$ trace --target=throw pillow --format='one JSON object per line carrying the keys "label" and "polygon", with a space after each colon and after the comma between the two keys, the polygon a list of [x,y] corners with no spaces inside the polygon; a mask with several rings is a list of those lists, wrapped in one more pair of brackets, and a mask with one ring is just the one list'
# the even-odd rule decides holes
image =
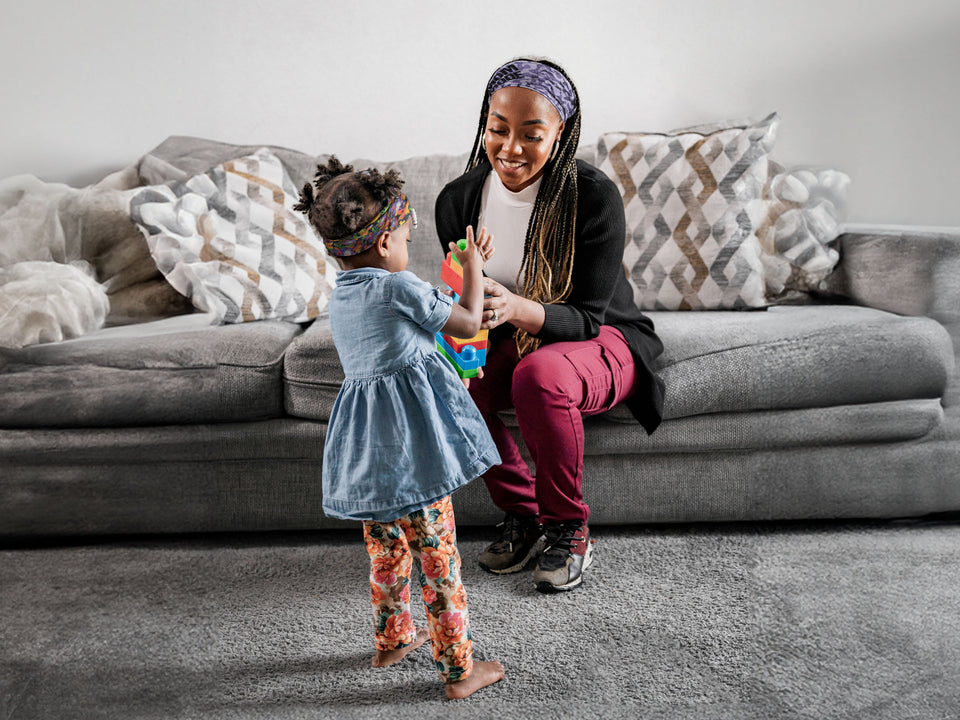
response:
{"label": "throw pillow", "polygon": [[156,264],[171,285],[190,299],[197,308],[213,314],[217,322],[243,322],[264,319],[280,319],[302,323],[325,312],[337,270],[304,215],[292,209],[299,195],[279,158],[265,147],[251,155],[229,161],[181,182],[144,188],[132,196],[130,211],[146,238]]}
{"label": "throw pillow", "polygon": [[704,309],[729,309],[761,307],[766,304],[760,241],[756,234],[757,220],[763,216],[763,189],[768,177],[769,155],[775,140],[780,117],[775,112],[758,123],[716,129],[708,132],[680,131],[669,133],[606,133],[599,138],[597,159],[601,169],[615,181],[623,196],[627,229],[624,261],[639,307],[652,310]]}

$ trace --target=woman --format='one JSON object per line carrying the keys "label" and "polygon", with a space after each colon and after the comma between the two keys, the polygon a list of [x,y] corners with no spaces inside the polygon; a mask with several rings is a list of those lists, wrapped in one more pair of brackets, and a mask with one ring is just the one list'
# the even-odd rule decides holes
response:
{"label": "woman", "polygon": [[[506,513],[500,538],[481,553],[480,566],[497,574],[520,571],[534,554],[545,531],[546,542],[534,575],[535,586],[544,593],[577,588],[593,557],[588,525],[589,509],[582,496],[583,416],[599,414],[624,401],[649,434],[660,422],[664,387],[652,368],[663,347],[650,322],[637,308],[622,265],[625,225],[622,201],[614,184],[599,170],[575,158],[580,132],[579,98],[573,83],[558,64],[524,57],[497,68],[486,87],[475,144],[465,174],[444,187],[435,206],[441,248],[464,236],[467,226],[484,227],[494,236],[496,251],[485,266],[483,327],[491,330],[484,376],[471,382],[470,391],[500,451],[502,462],[483,476],[494,503]],[[496,413],[514,406],[520,431],[535,464],[535,476],[529,471],[514,440]]]}

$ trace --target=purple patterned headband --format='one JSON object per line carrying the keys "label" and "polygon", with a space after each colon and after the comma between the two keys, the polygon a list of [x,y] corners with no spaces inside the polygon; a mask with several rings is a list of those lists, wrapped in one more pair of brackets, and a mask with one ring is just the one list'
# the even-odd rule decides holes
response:
{"label": "purple patterned headband", "polygon": [[380,235],[385,232],[390,232],[401,226],[409,217],[413,216],[413,227],[417,225],[416,215],[404,193],[400,193],[388,204],[365,226],[352,234],[336,239],[324,239],[324,244],[328,252],[332,255],[341,257],[358,255],[373,246]]}
{"label": "purple patterned headband", "polygon": [[544,96],[557,110],[562,120],[567,121],[577,110],[577,100],[575,92],[569,80],[559,71],[552,67],[539,62],[526,60],[516,60],[505,64],[494,72],[487,86],[487,101],[499,89],[510,86],[527,88]]}

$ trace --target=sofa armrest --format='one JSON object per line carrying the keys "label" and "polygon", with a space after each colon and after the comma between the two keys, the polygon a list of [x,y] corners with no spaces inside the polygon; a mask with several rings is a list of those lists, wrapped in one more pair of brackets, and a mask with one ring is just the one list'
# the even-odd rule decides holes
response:
{"label": "sofa armrest", "polygon": [[837,240],[841,261],[831,280],[832,290],[859,304],[904,315],[931,317],[943,325],[951,337],[957,362],[942,402],[948,413],[960,423],[960,302],[960,228],[932,229],[907,227],[899,228],[876,228],[861,226],[847,226],[846,231]]}
{"label": "sofa armrest", "polygon": [[899,228],[876,229],[848,226],[847,231],[838,238],[837,245],[842,258],[834,277],[836,291],[859,304],[905,315],[930,317],[948,326],[960,322],[960,228],[943,229]]}

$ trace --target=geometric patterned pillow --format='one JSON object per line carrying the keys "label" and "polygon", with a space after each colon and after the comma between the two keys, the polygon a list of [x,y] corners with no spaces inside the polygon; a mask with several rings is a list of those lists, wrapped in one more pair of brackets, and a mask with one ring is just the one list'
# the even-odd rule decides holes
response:
{"label": "geometric patterned pillow", "polygon": [[709,132],[678,131],[671,133],[606,133],[598,142],[598,165],[622,191],[627,227],[624,261],[638,306],[646,310],[730,309],[766,306],[761,247],[755,231],[764,210],[763,189],[768,177],[769,155],[775,142],[779,119],[775,112],[759,123],[720,128]]}
{"label": "geometric patterned pillow", "polygon": [[202,311],[213,313],[217,322],[244,322],[262,319],[282,319],[300,323],[316,317],[326,310],[338,269],[327,255],[323,245],[302,213],[292,210],[300,195],[278,157],[264,147],[249,156],[229,161],[180,183],[145,187],[131,196],[130,213],[146,238],[153,259],[169,283]]}

